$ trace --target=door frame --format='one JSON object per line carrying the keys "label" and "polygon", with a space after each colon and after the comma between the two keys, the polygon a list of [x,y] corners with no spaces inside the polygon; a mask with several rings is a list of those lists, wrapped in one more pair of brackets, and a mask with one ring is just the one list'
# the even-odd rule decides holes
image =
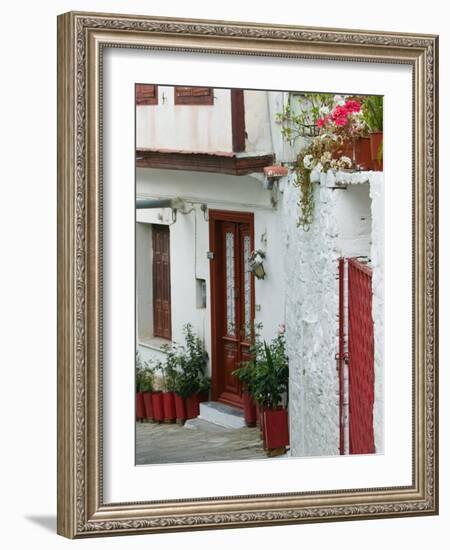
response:
{"label": "door frame", "polygon": [[[217,227],[219,222],[248,223],[250,228],[250,234],[251,250],[254,250],[254,212],[230,211],[212,209],[208,211],[209,223],[209,251],[214,253],[214,258],[210,262],[210,293],[211,315],[211,400],[218,400],[219,394],[218,349],[217,340],[219,331],[218,326],[217,279],[220,275],[215,261],[216,249]],[[255,319],[255,291],[254,276],[251,279],[251,310],[252,318]]]}

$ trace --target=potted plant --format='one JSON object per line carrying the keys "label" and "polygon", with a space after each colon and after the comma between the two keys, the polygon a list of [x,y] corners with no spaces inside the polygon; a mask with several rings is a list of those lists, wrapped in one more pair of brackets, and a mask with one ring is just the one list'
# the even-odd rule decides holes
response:
{"label": "potted plant", "polygon": [[176,377],[178,360],[176,351],[171,349],[168,345],[165,345],[161,348],[167,353],[163,363],[159,363],[158,367],[161,372],[163,389],[162,397],[164,416],[164,422],[169,423],[173,423],[176,421],[175,398]]}
{"label": "potted plant", "polygon": [[362,115],[366,128],[369,133],[371,154],[372,164],[372,168],[376,170],[383,170],[383,96],[365,96],[362,106]]}
{"label": "potted plant", "polygon": [[276,456],[286,452],[286,448],[289,444],[289,437],[288,414],[287,408],[288,402],[289,364],[285,348],[284,328],[269,344],[264,340],[255,342],[255,375],[252,382],[252,392],[257,403],[262,406],[262,416],[261,420],[264,436],[264,441],[268,456]]}
{"label": "potted plant", "polygon": [[140,385],[140,390],[141,390],[144,403],[145,419],[150,422],[153,421],[153,413],[152,398],[154,379],[154,372],[149,366],[145,366],[143,369]]}
{"label": "potted plant", "polygon": [[202,340],[198,336],[194,334],[191,325],[187,324],[184,328],[185,342],[185,353],[183,362],[181,364],[182,369],[181,374],[186,396],[186,410],[187,418],[194,418],[198,416],[200,412],[200,402],[204,401],[208,399],[210,384],[210,379],[205,375],[208,357]]}
{"label": "potted plant", "polygon": [[254,361],[242,362],[242,366],[232,372],[234,376],[236,376],[242,385],[242,394],[244,410],[244,418],[247,427],[252,427],[256,425],[257,421],[257,409],[252,392],[252,384],[255,378],[256,373],[255,370],[256,369]]}
{"label": "potted plant", "polygon": [[136,369],[135,376],[136,396],[135,400],[136,414],[136,419],[142,422],[146,416],[145,411],[144,399],[143,394],[142,388],[144,377],[144,366],[140,357],[139,352],[136,351]]}
{"label": "potted plant", "polygon": [[156,375],[155,373],[161,370],[161,361],[156,361],[151,368],[152,376],[152,390],[150,394],[149,403],[149,409],[151,405],[152,415],[152,420],[159,423],[163,422],[164,418],[164,414],[162,393],[161,389],[163,384],[161,377]]}
{"label": "potted plant", "polygon": [[198,417],[200,402],[208,399],[210,381],[205,372],[208,358],[201,339],[195,335],[190,324],[186,324],[183,328],[185,340],[184,346],[173,341],[172,347],[165,347],[166,357],[165,362],[158,367],[162,374],[164,391],[163,396],[165,407],[165,416],[173,421],[175,420],[182,425],[186,419]]}

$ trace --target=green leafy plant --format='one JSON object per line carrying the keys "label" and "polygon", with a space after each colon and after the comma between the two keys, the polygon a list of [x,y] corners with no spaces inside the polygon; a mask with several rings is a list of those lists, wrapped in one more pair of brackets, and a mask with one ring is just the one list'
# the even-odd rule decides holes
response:
{"label": "green leafy plant", "polygon": [[254,339],[250,351],[253,358],[249,361],[243,362],[240,368],[236,369],[233,373],[239,380],[245,384],[248,390],[259,404],[266,408],[275,408],[281,405],[287,405],[288,398],[289,376],[289,363],[286,351],[285,337],[284,330],[280,330],[275,338],[269,343],[261,338],[259,332],[255,332]]}
{"label": "green leafy plant", "polygon": [[362,117],[365,127],[368,132],[383,132],[383,96],[367,96],[363,98],[361,109]]}
{"label": "green leafy plant", "polygon": [[166,391],[174,391],[182,397],[187,397],[196,393],[208,393],[210,385],[210,379],[205,375],[208,357],[203,342],[193,331],[192,325],[186,324],[183,328],[185,341],[184,345],[173,342],[171,346],[163,346],[165,353],[164,361],[158,361],[155,365],[154,369],[161,372],[163,380],[163,386]]}
{"label": "green leafy plant", "polygon": [[333,95],[322,93],[312,93],[294,94],[290,93],[288,101],[284,107],[282,112],[276,114],[276,121],[282,125],[281,131],[283,138],[292,145],[299,137],[313,137],[318,135],[317,121],[331,110],[333,103]]}
{"label": "green leafy plant", "polygon": [[136,392],[149,392],[153,391],[154,385],[154,371],[147,363],[143,363],[138,352],[136,352],[136,373],[135,377],[136,387]]}

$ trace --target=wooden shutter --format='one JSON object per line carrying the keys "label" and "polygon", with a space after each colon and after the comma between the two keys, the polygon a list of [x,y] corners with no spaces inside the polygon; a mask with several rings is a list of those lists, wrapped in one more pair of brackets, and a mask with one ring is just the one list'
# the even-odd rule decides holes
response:
{"label": "wooden shutter", "polygon": [[213,105],[214,101],[213,90],[212,88],[204,87],[175,87],[175,105]]}
{"label": "wooden shutter", "polygon": [[136,105],[156,105],[158,102],[158,88],[156,85],[148,84],[136,84]]}
{"label": "wooden shutter", "polygon": [[158,225],[153,225],[153,306],[153,316],[154,336],[171,339],[171,303],[170,280],[170,235],[168,226]]}

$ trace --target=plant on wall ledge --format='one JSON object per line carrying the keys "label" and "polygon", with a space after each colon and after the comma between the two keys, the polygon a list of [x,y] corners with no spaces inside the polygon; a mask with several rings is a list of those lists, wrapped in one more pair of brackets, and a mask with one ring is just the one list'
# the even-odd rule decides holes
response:
{"label": "plant on wall ledge", "polygon": [[[282,126],[281,131],[283,138],[292,145],[299,138],[303,138],[303,144],[297,156],[295,167],[295,183],[300,189],[298,226],[307,232],[314,220],[314,192],[311,176],[312,171],[325,172],[330,169],[337,170],[366,169],[370,168],[368,140],[367,135],[369,131],[368,116],[369,102],[364,98],[353,96],[335,96],[331,94],[302,94],[295,111],[290,100],[282,113],[277,113],[277,120]],[[370,110],[371,115],[379,114],[379,103],[376,98]],[[381,105],[381,121],[382,119],[382,103]]]}

